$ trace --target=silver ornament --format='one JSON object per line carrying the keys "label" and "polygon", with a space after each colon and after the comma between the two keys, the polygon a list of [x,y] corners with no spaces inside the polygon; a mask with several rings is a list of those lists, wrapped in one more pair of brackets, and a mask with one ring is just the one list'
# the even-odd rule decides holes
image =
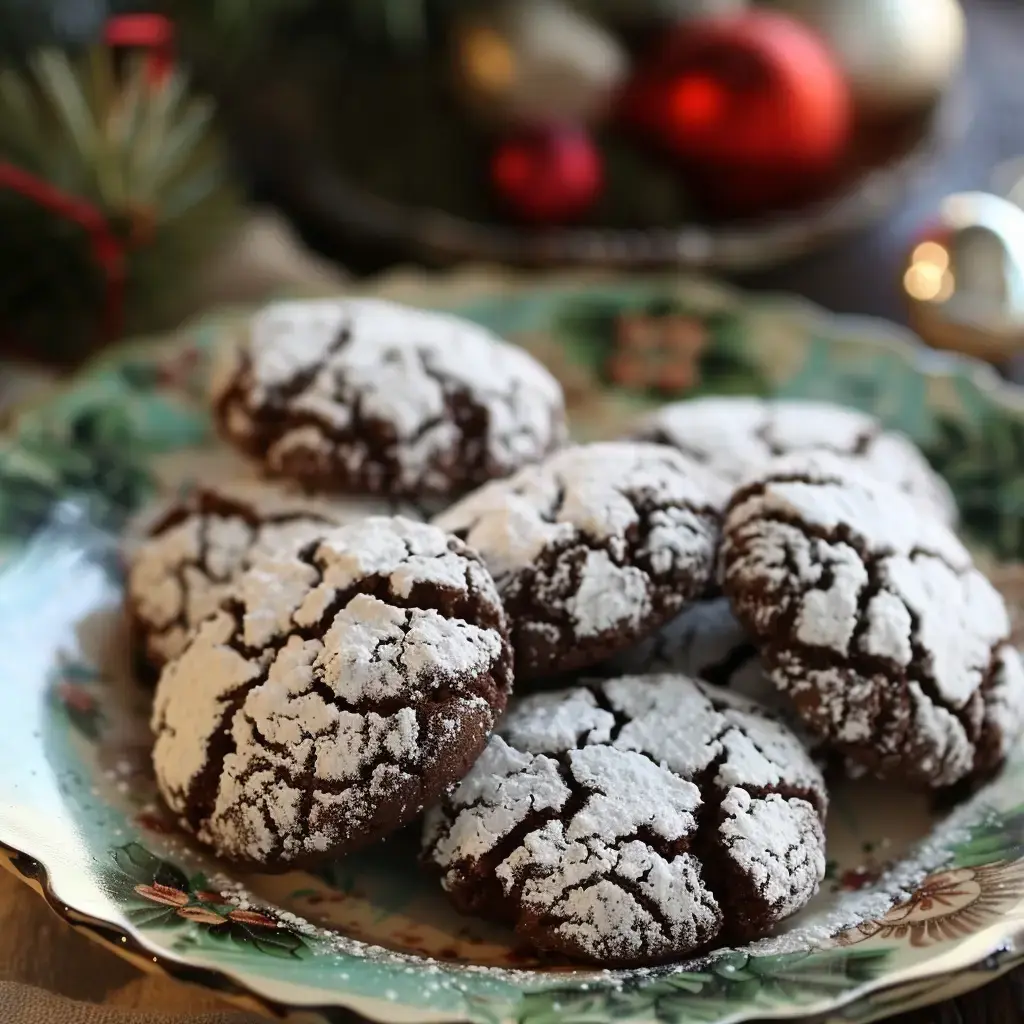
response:
{"label": "silver ornament", "polygon": [[909,110],[933,101],[944,91],[961,64],[965,41],[965,20],[959,0],[774,0],[773,6],[796,17],[816,30],[827,41],[847,79],[854,97],[863,109],[882,113]]}
{"label": "silver ornament", "polygon": [[1024,211],[1012,202],[992,194],[973,192],[948,197],[909,255],[903,277],[903,289],[909,303],[912,326],[934,347],[962,351],[995,363],[1005,362],[1024,351]]}

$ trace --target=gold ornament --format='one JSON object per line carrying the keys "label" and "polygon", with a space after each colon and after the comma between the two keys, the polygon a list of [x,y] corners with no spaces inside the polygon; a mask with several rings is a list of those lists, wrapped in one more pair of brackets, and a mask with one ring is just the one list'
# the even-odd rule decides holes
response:
{"label": "gold ornament", "polygon": [[603,115],[612,95],[625,76],[627,57],[618,42],[596,23],[557,0],[520,0],[478,10],[464,17],[454,31],[453,69],[461,97],[481,118],[497,126],[532,125],[554,122],[587,123]]}
{"label": "gold ornament", "polygon": [[902,283],[909,304],[912,326],[933,347],[964,352],[995,363],[1004,363],[1024,352],[1024,211],[1012,202],[992,194],[976,192],[952,195],[943,202],[937,216],[916,243],[907,260]]}

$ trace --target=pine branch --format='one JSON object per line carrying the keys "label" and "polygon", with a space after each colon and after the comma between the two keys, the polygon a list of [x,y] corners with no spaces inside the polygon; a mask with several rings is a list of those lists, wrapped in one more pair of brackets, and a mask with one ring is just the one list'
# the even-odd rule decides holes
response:
{"label": "pine branch", "polygon": [[[35,56],[25,72],[0,71],[0,152],[17,167],[99,211],[123,246],[126,270],[125,321],[131,328],[155,327],[182,292],[188,276],[235,221],[239,210],[224,155],[213,130],[213,103],[190,92],[185,77],[177,73],[155,86],[140,61],[119,70],[111,50],[100,46],[76,60],[52,51]],[[42,333],[47,344],[71,340],[77,346],[96,323],[105,299],[105,280],[97,267],[87,231],[17,193],[0,191],[0,215],[7,251],[0,259],[5,286],[0,298],[0,326]]]}

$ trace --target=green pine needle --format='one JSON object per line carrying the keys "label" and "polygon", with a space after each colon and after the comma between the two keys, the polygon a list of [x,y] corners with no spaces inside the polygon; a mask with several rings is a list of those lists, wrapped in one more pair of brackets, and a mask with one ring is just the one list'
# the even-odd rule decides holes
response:
{"label": "green pine needle", "polygon": [[[186,78],[175,71],[159,85],[150,81],[143,61],[119,69],[109,48],[98,47],[77,61],[58,51],[38,54],[24,71],[0,71],[0,149],[10,161],[58,188],[99,208],[125,244],[127,270],[126,323],[131,329],[156,329],[181,298],[189,275],[236,220],[239,208],[223,152],[214,132],[214,104],[190,92]],[[97,322],[104,300],[102,275],[97,275],[83,231],[17,196],[0,192],[0,210],[11,261],[0,300],[0,329],[40,334],[43,344],[79,347]],[[48,307],[40,307],[41,295],[55,296]]]}

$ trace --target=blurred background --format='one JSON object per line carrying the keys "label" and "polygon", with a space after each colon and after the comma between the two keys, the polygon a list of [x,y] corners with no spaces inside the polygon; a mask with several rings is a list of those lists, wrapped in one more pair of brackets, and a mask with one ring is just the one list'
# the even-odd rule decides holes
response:
{"label": "blurred background", "polygon": [[1024,191],[1024,89],[1017,68],[1024,42],[1024,8],[1015,0],[209,0],[141,4],[109,0],[0,0],[0,352],[71,363],[121,336],[169,327],[191,308],[259,211],[269,210],[322,274],[368,275],[405,263],[441,268],[484,262],[535,268],[589,267],[710,273],[755,289],[796,292],[837,311],[883,316],[912,324],[930,344],[979,354],[1008,373],[1018,373],[1024,326]]}

